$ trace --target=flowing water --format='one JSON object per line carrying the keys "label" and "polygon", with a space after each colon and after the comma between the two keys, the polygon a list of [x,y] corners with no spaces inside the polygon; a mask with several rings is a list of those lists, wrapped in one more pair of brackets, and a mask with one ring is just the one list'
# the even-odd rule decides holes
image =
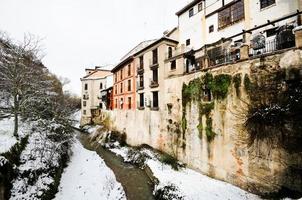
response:
{"label": "flowing water", "polygon": [[88,136],[84,134],[80,134],[79,139],[84,147],[89,150],[94,151],[103,159],[108,167],[113,171],[115,175],[117,180],[121,183],[125,191],[128,200],[153,200],[154,198],[152,193],[154,186],[151,180],[144,170],[130,164],[124,163],[121,157],[106,149],[99,145],[96,145],[90,142]]}

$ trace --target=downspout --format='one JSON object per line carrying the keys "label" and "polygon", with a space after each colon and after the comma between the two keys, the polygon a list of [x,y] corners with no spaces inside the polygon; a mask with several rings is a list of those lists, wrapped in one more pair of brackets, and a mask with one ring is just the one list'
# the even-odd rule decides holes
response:
{"label": "downspout", "polygon": [[[297,22],[298,26],[301,26],[302,24],[302,16],[300,15],[298,15],[297,18]],[[302,0],[298,0],[298,10],[302,11]]]}

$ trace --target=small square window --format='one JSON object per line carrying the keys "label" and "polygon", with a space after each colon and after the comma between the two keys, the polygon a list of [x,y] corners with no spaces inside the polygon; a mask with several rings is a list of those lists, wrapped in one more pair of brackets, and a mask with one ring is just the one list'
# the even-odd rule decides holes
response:
{"label": "small square window", "polygon": [[83,107],[86,107],[86,101],[83,101]]}
{"label": "small square window", "polygon": [[215,32],[214,31],[214,25],[210,25],[212,26],[209,26],[209,33]]}
{"label": "small square window", "polygon": [[190,39],[187,39],[186,42],[186,46],[189,46],[190,44]]}
{"label": "small square window", "polygon": [[260,9],[262,9],[272,5],[275,4],[275,0],[260,0]]}
{"label": "small square window", "polygon": [[192,7],[189,11],[189,17],[192,17],[194,14],[194,9]]}
{"label": "small square window", "polygon": [[86,115],[86,110],[83,110],[83,115]]}
{"label": "small square window", "polygon": [[202,11],[202,2],[198,4],[198,12]]}

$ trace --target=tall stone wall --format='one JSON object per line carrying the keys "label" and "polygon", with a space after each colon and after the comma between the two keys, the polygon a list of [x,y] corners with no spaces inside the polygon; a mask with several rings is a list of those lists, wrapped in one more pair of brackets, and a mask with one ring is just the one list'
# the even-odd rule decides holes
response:
{"label": "tall stone wall", "polygon": [[[300,126],[294,121],[300,118],[299,112],[293,119],[283,124],[285,128],[280,137],[267,133],[274,133],[274,127],[270,121],[266,127],[265,122],[258,126],[257,136],[253,135],[255,131],[247,128],[247,119],[252,116],[250,112],[265,105],[278,104],[273,100],[277,93],[288,90],[289,84],[293,84],[291,79],[301,79],[302,61],[302,50],[294,49],[265,57],[261,57],[212,69],[207,72],[214,76],[224,74],[233,77],[225,97],[212,100],[212,107],[206,113],[200,114],[203,101],[198,98],[193,98],[183,107],[184,98],[182,92],[183,84],[189,85],[191,81],[205,76],[205,72],[200,72],[179,77],[165,79],[164,87],[163,110],[157,111],[151,111],[147,109],[143,111],[112,111],[108,113],[116,129],[127,133],[127,142],[131,145],[147,144],[155,148],[166,152],[176,157],[194,169],[217,179],[223,180],[255,193],[262,194],[274,193],[289,190],[302,192],[302,151],[299,147],[302,143],[302,132],[299,136]],[[240,73],[239,83],[234,77]],[[258,130],[267,130],[260,134]]]}

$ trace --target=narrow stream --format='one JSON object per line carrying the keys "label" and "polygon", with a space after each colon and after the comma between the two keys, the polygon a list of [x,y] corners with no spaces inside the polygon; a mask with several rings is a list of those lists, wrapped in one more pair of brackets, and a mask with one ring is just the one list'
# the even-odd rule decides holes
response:
{"label": "narrow stream", "polygon": [[113,171],[115,175],[117,180],[121,183],[125,191],[128,200],[153,200],[154,198],[152,193],[153,189],[153,184],[151,180],[145,172],[145,171],[135,166],[123,162],[123,159],[112,152],[100,146],[97,146],[90,143],[88,136],[84,134],[80,134],[79,139],[82,144],[85,148],[89,150],[94,151],[103,159],[108,167]]}

